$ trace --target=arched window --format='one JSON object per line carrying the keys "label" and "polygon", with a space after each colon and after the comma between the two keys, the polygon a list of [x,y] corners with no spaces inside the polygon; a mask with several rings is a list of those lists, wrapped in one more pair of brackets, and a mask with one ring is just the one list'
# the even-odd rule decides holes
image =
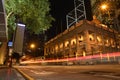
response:
{"label": "arched window", "polygon": [[84,40],[83,35],[80,35],[78,38],[79,42],[82,42]]}
{"label": "arched window", "polygon": [[89,36],[89,40],[92,41],[94,41],[94,37],[93,34],[90,34]]}
{"label": "arched window", "polygon": [[60,44],[60,49],[64,48],[63,47],[63,43]]}
{"label": "arched window", "polygon": [[56,45],[55,48],[56,51],[58,51],[58,45]]}
{"label": "arched window", "polygon": [[100,36],[97,36],[97,42],[101,42],[102,41]]}
{"label": "arched window", "polygon": [[71,45],[75,45],[76,43],[76,39],[74,37],[71,41]]}
{"label": "arched window", "polygon": [[65,47],[69,47],[69,41],[65,41]]}

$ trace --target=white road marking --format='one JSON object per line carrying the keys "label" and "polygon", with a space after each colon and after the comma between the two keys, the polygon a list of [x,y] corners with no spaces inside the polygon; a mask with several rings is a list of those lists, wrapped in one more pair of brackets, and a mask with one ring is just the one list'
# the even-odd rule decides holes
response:
{"label": "white road marking", "polygon": [[102,76],[114,78],[119,78],[120,80],[120,77],[111,75],[102,75]]}
{"label": "white road marking", "polygon": [[51,72],[45,71],[37,72],[39,71],[29,70],[32,72],[36,74],[53,74],[57,72]]}
{"label": "white road marking", "polygon": [[120,79],[120,77],[119,76],[109,75],[97,75],[99,74],[95,75],[96,76],[102,76],[112,78]]}
{"label": "white road marking", "polygon": [[69,71],[67,72],[70,73],[77,73],[79,72]]}

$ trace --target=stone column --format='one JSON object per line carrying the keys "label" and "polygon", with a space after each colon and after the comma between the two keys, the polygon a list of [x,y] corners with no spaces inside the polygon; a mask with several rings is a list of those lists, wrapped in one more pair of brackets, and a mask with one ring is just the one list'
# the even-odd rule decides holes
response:
{"label": "stone column", "polygon": [[85,37],[85,44],[86,54],[84,55],[88,55],[91,54],[91,47],[89,38],[89,34],[88,30],[86,30],[84,31]]}
{"label": "stone column", "polygon": [[78,41],[79,36],[80,35],[76,34],[76,57],[80,55],[79,46],[79,39]]}
{"label": "stone column", "polygon": [[72,55],[71,48],[71,39],[69,39],[69,55],[71,56]]}
{"label": "stone column", "polygon": [[63,41],[63,54],[62,52],[64,58],[65,56],[65,41]]}
{"label": "stone column", "polygon": [[[97,34],[95,33],[96,31],[94,33],[94,43],[95,53],[97,51],[98,53],[98,44],[97,46],[98,43],[97,38]],[[93,54],[94,56],[94,53]]]}

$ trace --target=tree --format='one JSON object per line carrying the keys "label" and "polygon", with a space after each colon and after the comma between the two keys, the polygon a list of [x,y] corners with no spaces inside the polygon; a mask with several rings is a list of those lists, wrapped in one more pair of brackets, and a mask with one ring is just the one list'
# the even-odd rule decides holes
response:
{"label": "tree", "polygon": [[25,24],[27,29],[36,34],[38,34],[42,32],[42,31],[47,29],[51,26],[51,22],[54,20],[50,14],[49,12],[50,10],[49,5],[50,7],[50,4],[48,0],[5,0],[5,6],[7,17],[6,16],[7,21],[7,25],[9,34],[13,34],[12,33],[15,29],[16,25],[14,25],[18,22],[21,22]]}

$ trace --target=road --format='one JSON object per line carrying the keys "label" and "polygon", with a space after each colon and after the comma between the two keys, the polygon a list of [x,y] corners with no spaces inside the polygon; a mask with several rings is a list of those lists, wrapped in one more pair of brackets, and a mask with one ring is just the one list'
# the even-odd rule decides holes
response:
{"label": "road", "polygon": [[120,65],[90,65],[86,66],[15,66],[15,68],[19,69],[21,72],[27,75],[32,79],[30,80],[120,80]]}
{"label": "road", "polygon": [[19,73],[18,74],[18,70],[17,72],[14,68],[3,67],[0,67],[0,80],[25,80],[23,76]]}

